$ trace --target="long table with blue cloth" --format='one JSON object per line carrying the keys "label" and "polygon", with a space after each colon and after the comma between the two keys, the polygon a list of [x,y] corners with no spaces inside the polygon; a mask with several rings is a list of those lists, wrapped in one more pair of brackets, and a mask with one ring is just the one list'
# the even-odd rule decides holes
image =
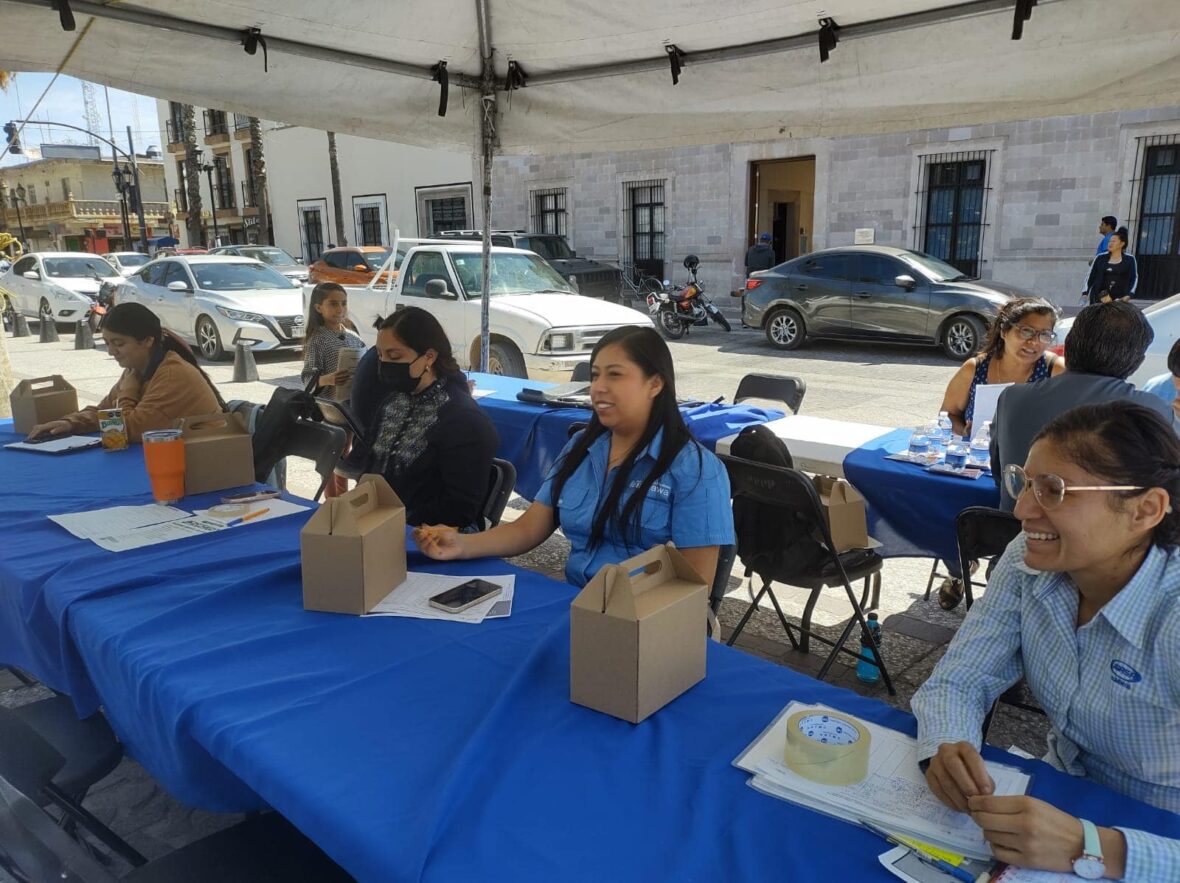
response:
{"label": "long table with blue cloth", "polygon": [[[500,440],[498,456],[513,463],[517,471],[516,492],[531,501],[542,484],[545,476],[567,442],[571,425],[590,420],[591,410],[577,407],[558,407],[521,401],[516,396],[524,388],[542,389],[553,385],[545,382],[472,372],[469,376],[475,383],[479,403],[495,423]],[[699,403],[680,407],[685,422],[695,438],[712,451],[719,439],[737,433],[745,426],[781,418],[784,414],[781,410],[719,403]]]}
{"label": "long table with blue cloth", "polygon": [[[18,666],[72,696],[81,714],[102,706],[128,751],[180,801],[215,811],[247,811],[269,806],[281,812],[359,880],[546,880],[891,880],[876,858],[887,845],[867,831],[756,792],[731,762],[789,700],[821,703],[912,733],[915,721],[908,714],[719,644],[709,643],[707,678],[637,726],[569,703],[569,586],[496,560],[438,564],[409,549],[409,568],[459,575],[515,573],[516,591],[512,616],[473,625],[427,620],[314,613],[302,609],[299,542],[304,513],[192,539],[115,554],[69,535],[46,516],[151,500],[141,449],[51,456],[0,449],[0,661]],[[985,749],[986,754],[1035,770],[1032,793],[1100,824],[1118,823],[1180,837],[1180,819],[1046,766]],[[183,500],[190,510],[217,501],[213,494]],[[0,445],[18,439],[0,425]]]}

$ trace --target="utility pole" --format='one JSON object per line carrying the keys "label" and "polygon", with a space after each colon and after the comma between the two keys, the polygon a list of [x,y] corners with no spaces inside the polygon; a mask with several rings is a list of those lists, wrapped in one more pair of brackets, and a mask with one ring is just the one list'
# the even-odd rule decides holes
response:
{"label": "utility pole", "polygon": [[148,250],[146,223],[143,201],[143,195],[136,156],[132,138],[132,127],[127,125],[127,134],[135,194],[138,222],[140,226],[140,244],[142,253],[147,254]]}

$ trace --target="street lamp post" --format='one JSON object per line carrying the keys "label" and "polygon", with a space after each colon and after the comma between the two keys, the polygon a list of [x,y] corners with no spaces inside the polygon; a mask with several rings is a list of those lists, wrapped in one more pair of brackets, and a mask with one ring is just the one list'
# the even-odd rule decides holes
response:
{"label": "street lamp post", "polygon": [[127,125],[128,150],[131,166],[132,181],[134,190],[137,215],[140,228],[140,244],[142,253],[148,254],[147,230],[143,200],[143,195],[136,156],[132,138],[132,128]]}
{"label": "street lamp post", "polygon": [[20,184],[12,191],[14,199],[14,207],[16,208],[18,223],[20,230],[22,243],[24,248],[28,249],[30,245],[28,241],[20,209],[20,203],[25,202],[27,205],[25,186]]}
{"label": "street lamp post", "polygon": [[213,221],[214,233],[214,238],[213,247],[219,243],[220,236],[216,213],[217,209],[217,204],[213,181],[213,173],[215,166],[214,162],[203,163],[203,150],[198,149],[197,156],[199,168],[206,173],[207,177],[210,194],[210,210]]}
{"label": "street lamp post", "polygon": [[130,187],[130,168],[122,168],[116,163],[112,172],[112,177],[117,191],[120,195],[120,209],[124,240],[124,249],[131,249],[131,237],[127,199],[127,192]]}

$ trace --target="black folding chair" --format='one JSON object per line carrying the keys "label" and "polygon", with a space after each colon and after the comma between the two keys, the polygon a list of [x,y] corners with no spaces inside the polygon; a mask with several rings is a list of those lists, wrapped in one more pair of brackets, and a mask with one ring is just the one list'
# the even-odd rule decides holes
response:
{"label": "black folding chair", "polygon": [[576,363],[570,377],[571,382],[590,382],[591,378],[591,363],[588,361]]}
{"label": "black folding chair", "polygon": [[311,420],[297,419],[288,427],[279,444],[281,458],[292,456],[312,460],[321,479],[321,483],[313,498],[318,501],[341,459],[347,440],[347,431],[341,427]]}
{"label": "black folding chair", "polygon": [[744,376],[740,381],[733,402],[738,403],[751,398],[782,402],[793,413],[798,414],[806,392],[806,383],[801,377],[756,373],[752,373]]}
{"label": "black folding chair", "polygon": [[572,437],[584,429],[589,425],[588,422],[580,421],[571,423],[567,432],[567,439]]}
{"label": "black folding chair", "polygon": [[[762,578],[764,584],[726,643],[732,646],[765,595],[769,597],[793,648],[809,652],[808,638],[813,638],[833,648],[817,675],[822,681],[840,652],[879,666],[888,691],[892,696],[895,691],[881,651],[866,623],[864,612],[872,577],[882,569],[883,559],[872,550],[851,550],[836,554],[820,499],[811,481],[802,472],[725,455],[720,456],[728,471],[734,499],[742,497],[805,520],[807,530],[822,539],[826,560],[787,572],[766,572],[757,555],[750,561],[742,560],[748,569]],[[811,615],[823,587],[844,585],[853,613],[837,641],[832,641],[811,630]],[[788,622],[772,588],[775,581],[811,590],[800,627]],[[878,659],[874,660],[844,646],[857,622],[868,639]],[[850,581],[862,579],[864,583],[862,595],[858,601]],[[799,631],[802,640],[796,640],[793,629]]]}
{"label": "black folding chair", "polygon": [[[968,611],[974,602],[972,581],[968,565],[970,561],[996,557],[1002,554],[1008,546],[1021,532],[1021,523],[1010,513],[987,507],[970,507],[960,512],[956,519],[956,531],[958,539],[960,566],[963,572],[964,598]],[[1022,679],[1003,693],[985,717],[982,734],[986,740],[997,706],[1000,702],[1036,714],[1045,715],[1044,709],[1024,701],[1024,683]]]}
{"label": "black folding chair", "polygon": [[493,458],[488,493],[482,511],[483,524],[484,530],[493,527],[500,523],[503,512],[515,486],[516,476],[516,470],[512,462],[499,458]]}
{"label": "black folding chair", "polygon": [[6,750],[0,764],[0,867],[18,881],[60,881],[64,883],[176,883],[253,883],[260,880],[312,880],[327,883],[344,883],[353,879],[276,812],[257,816],[147,863],[141,857],[131,872],[119,879],[92,857],[41,808],[36,797],[49,785],[67,761],[47,742],[16,718],[0,716],[0,743]]}

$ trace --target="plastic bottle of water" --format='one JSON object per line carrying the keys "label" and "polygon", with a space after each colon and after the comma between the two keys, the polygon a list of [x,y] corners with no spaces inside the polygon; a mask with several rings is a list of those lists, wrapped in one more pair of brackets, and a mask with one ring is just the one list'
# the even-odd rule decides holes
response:
{"label": "plastic bottle of water", "polygon": [[951,420],[947,411],[940,411],[937,422],[942,436],[944,440],[943,445],[948,445],[953,439],[953,425]]}
{"label": "plastic bottle of water", "polygon": [[966,466],[969,454],[969,448],[965,439],[954,439],[948,446],[945,459],[946,466],[957,470],[961,470]]}
{"label": "plastic bottle of water", "polygon": [[908,448],[910,456],[916,458],[925,456],[930,448],[930,441],[924,427],[916,427],[911,435]]}
{"label": "plastic bottle of water", "polygon": [[983,427],[970,444],[969,465],[979,467],[987,466],[990,462],[990,421],[984,423]]}
{"label": "plastic bottle of water", "polygon": [[[863,660],[857,660],[856,675],[859,680],[866,683],[877,683],[880,678],[880,670],[877,665]],[[872,632],[872,636],[879,648],[881,646],[882,630],[876,612],[869,612],[866,618],[867,629]],[[860,654],[876,661],[878,656],[871,646],[867,632],[862,630]]]}

